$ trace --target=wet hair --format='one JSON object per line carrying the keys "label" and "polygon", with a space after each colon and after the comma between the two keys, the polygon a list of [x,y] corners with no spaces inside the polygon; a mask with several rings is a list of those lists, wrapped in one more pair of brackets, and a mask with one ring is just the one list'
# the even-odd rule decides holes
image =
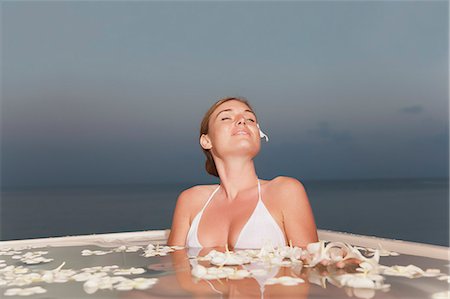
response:
{"label": "wet hair", "polygon": [[[200,127],[200,132],[199,139],[204,134],[208,134],[209,130],[209,121],[213,112],[214,112],[217,107],[226,102],[233,100],[238,101],[246,105],[253,111],[252,107],[246,99],[242,97],[228,97],[219,100],[213,104],[205,114],[202,120]],[[214,176],[219,177],[216,166],[209,148],[208,150],[201,147],[206,157],[205,168],[208,173]]]}

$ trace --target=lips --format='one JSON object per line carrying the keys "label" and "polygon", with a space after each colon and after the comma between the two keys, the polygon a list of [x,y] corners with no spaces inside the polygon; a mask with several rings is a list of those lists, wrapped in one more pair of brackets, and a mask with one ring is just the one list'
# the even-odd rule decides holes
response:
{"label": "lips", "polygon": [[241,129],[239,130],[238,130],[231,135],[250,135],[250,133],[246,130]]}

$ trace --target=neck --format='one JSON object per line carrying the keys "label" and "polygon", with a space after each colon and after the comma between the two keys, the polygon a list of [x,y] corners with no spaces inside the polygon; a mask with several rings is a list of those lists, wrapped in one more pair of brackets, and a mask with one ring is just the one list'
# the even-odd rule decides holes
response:
{"label": "neck", "polygon": [[232,157],[231,159],[216,159],[215,163],[220,179],[220,183],[225,192],[226,198],[229,200],[234,200],[239,192],[254,187],[257,182],[257,177],[253,161],[254,160],[243,157],[241,158]]}

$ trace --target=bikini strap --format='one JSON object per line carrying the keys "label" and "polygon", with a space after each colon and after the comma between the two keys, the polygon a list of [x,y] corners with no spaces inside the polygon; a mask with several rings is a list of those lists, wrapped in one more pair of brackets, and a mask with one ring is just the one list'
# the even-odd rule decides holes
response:
{"label": "bikini strap", "polygon": [[261,190],[259,177],[258,179],[258,200],[261,201]]}
{"label": "bikini strap", "polygon": [[205,204],[202,209],[201,212],[203,212],[206,207],[214,196],[217,191],[218,191],[220,187],[220,183],[219,185],[213,192],[210,196]]}

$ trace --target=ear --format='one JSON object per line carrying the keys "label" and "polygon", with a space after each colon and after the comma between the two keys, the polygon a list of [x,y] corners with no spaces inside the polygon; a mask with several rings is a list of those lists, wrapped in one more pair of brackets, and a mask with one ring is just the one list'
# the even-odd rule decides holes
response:
{"label": "ear", "polygon": [[201,145],[203,149],[208,150],[212,148],[211,140],[209,139],[208,135],[204,134],[202,134],[200,138],[200,145]]}

